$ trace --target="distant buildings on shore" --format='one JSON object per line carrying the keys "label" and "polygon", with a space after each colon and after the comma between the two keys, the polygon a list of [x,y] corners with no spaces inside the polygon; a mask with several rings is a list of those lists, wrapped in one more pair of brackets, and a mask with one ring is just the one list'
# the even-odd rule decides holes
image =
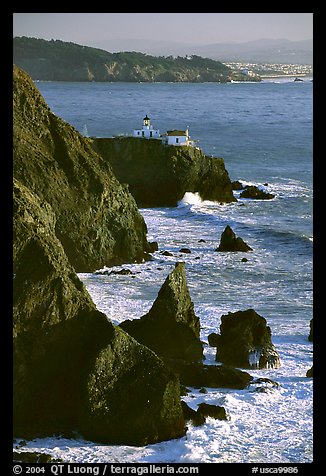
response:
{"label": "distant buildings on shore", "polygon": [[184,130],[170,130],[165,133],[161,134],[158,129],[154,129],[150,122],[150,118],[146,115],[143,120],[143,124],[141,129],[135,129],[133,133],[133,137],[136,137],[150,139],[152,138],[161,140],[163,144],[167,145],[180,146],[195,146],[195,141],[190,138],[189,133],[188,127]]}

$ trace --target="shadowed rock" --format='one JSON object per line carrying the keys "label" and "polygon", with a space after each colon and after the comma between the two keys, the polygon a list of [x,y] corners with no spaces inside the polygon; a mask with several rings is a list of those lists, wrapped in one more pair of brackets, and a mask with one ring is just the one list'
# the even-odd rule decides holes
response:
{"label": "shadowed rock", "polygon": [[173,372],[151,351],[138,343],[127,334],[110,322],[104,314],[97,310],[88,293],[67,259],[62,246],[55,234],[56,221],[55,216],[49,204],[41,200],[26,187],[14,180],[14,236],[13,353],[14,433],[26,438],[32,438],[60,434],[71,436],[73,431],[79,431],[85,438],[109,443],[144,444],[178,437],[184,434],[184,422],[180,401],[180,384]]}
{"label": "shadowed rock", "polygon": [[261,316],[252,309],[249,309],[244,311],[240,311],[221,316],[220,335],[215,341],[217,348],[216,360],[228,365],[247,368],[276,368],[280,366],[280,360],[277,352],[271,340],[271,329],[267,324],[265,318]]}
{"label": "shadowed rock", "polygon": [[203,402],[198,405],[198,409],[197,412],[204,417],[211,417],[215,419],[223,420],[227,420],[230,418],[229,417],[224,407]]}
{"label": "shadowed rock", "polygon": [[236,235],[232,229],[228,224],[221,235],[220,243],[219,247],[214,251],[227,252],[243,252],[252,251],[252,248],[244,242],[242,238],[236,236]]}
{"label": "shadowed rock", "polygon": [[139,319],[127,320],[121,323],[120,327],[126,331],[138,341],[151,349],[160,356],[171,358],[190,360],[201,360],[203,357],[203,348],[200,338],[200,326],[199,319],[194,312],[194,307],[189,292],[186,277],[184,263],[178,262],[175,266],[174,270],[169,274],[160,290],[156,299],[152,307],[148,313]]}
{"label": "shadowed rock", "polygon": [[177,374],[182,384],[187,386],[196,387],[223,388],[228,388],[241,389],[245,388],[249,385],[253,378],[249,373],[224,365],[207,365],[200,362],[189,362],[177,359],[164,359],[165,363]]}
{"label": "shadowed rock", "polygon": [[310,321],[310,330],[308,338],[308,340],[312,342],[313,340],[313,317]]}
{"label": "shadowed rock", "polygon": [[260,199],[272,199],[276,196],[273,194],[269,193],[262,190],[256,186],[251,185],[247,185],[244,189],[240,194],[240,198]]}
{"label": "shadowed rock", "polygon": [[70,262],[78,272],[89,272],[108,266],[137,261],[142,261],[153,248],[146,240],[147,229],[143,218],[138,210],[134,199],[126,187],[120,184],[113,173],[108,161],[101,158],[92,148],[90,139],[85,138],[70,125],[53,114],[29,76],[18,68],[14,66],[13,77],[13,96],[14,102],[13,113],[14,125],[13,130],[14,176],[44,201],[50,204],[56,216],[55,232],[62,244]]}
{"label": "shadowed rock", "polygon": [[306,377],[311,378],[313,378],[313,365],[306,373]]}

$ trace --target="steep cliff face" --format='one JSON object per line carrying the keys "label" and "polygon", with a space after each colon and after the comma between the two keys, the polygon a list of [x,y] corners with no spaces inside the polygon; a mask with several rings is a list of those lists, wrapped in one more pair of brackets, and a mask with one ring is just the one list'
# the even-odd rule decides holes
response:
{"label": "steep cliff face", "polygon": [[233,195],[231,182],[222,158],[206,157],[201,149],[184,146],[168,146],[162,145],[161,141],[154,139],[125,138],[93,138],[93,149],[100,154],[112,167],[115,174],[120,181],[129,185],[129,189],[140,207],[176,206],[179,200],[181,200],[186,192],[198,192],[202,199],[225,203],[236,201]]}
{"label": "steep cliff face", "polygon": [[185,431],[180,399],[180,388],[178,379],[152,351],[140,344],[119,328],[110,323],[105,315],[98,311],[65,255],[63,247],[55,234],[56,218],[50,205],[40,199],[19,181],[14,180],[14,290],[13,303],[14,347],[13,375],[14,407],[14,434],[26,438],[56,434],[71,435],[73,431],[78,431],[87,438],[109,443],[144,444],[182,436]]}
{"label": "steep cliff face", "polygon": [[92,271],[106,265],[142,260],[148,248],[146,225],[131,194],[117,180],[108,162],[94,152],[89,140],[85,139],[71,126],[53,114],[27,74],[14,66],[14,87],[13,91],[14,103],[14,176],[44,200],[50,204],[56,216],[56,234],[62,243],[70,261],[77,271]]}

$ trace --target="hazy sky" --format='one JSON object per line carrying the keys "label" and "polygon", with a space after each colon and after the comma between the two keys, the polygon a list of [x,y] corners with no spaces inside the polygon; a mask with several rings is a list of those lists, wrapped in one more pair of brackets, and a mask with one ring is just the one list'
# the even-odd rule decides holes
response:
{"label": "hazy sky", "polygon": [[105,41],[112,39],[123,39],[130,38],[139,39],[160,40],[193,44],[205,44],[227,42],[242,42],[260,39],[277,39],[304,40],[313,38],[313,13],[13,13],[13,30],[14,36],[27,36],[48,39],[59,39],[86,45],[99,46]]}

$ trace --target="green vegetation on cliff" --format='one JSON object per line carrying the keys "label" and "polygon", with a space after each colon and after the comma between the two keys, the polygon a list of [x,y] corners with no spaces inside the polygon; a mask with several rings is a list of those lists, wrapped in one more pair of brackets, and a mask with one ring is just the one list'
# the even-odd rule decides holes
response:
{"label": "green vegetation on cliff", "polygon": [[[133,82],[225,82],[239,78],[238,74],[222,63],[214,60],[194,55],[185,57],[157,57],[138,52],[126,52],[112,53],[99,49],[76,44],[59,40],[47,40],[25,37],[15,37],[13,41],[13,57],[14,63],[29,73],[34,80],[63,81],[109,81],[114,82],[118,81]],[[241,80],[248,80],[243,74]],[[258,76],[255,80],[261,80]]]}

